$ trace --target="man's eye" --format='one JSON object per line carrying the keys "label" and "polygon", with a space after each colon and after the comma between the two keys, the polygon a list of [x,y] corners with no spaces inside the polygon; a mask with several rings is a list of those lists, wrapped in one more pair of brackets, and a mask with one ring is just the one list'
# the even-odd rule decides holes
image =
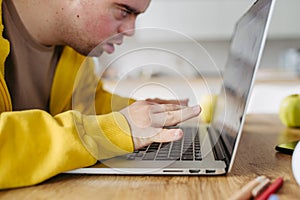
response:
{"label": "man's eye", "polygon": [[116,13],[115,15],[118,20],[121,20],[127,17],[128,17],[128,15],[132,14],[130,11],[124,8],[119,8],[120,7],[116,8],[115,14]]}
{"label": "man's eye", "polygon": [[121,9],[121,15],[123,18],[127,17],[130,13],[130,12],[124,9]]}

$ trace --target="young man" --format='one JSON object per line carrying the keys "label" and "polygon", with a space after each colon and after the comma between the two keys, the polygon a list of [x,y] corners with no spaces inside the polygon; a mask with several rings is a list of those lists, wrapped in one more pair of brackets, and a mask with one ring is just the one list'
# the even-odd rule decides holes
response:
{"label": "young man", "polygon": [[[95,52],[92,56],[100,56],[102,52],[112,53],[115,45],[121,45],[123,36],[130,36],[134,33],[134,29],[136,17],[147,9],[151,0],[4,0],[0,0],[1,9],[0,20],[0,114],[0,188],[11,188],[32,185],[43,181],[59,173],[73,169],[93,165],[99,160],[128,153],[154,142],[167,142],[176,140],[181,138],[183,133],[178,129],[166,129],[162,127],[174,125],[189,118],[197,116],[200,112],[200,106],[191,107],[161,100],[135,101],[111,94],[103,90],[100,81],[93,92],[92,107],[84,101],[77,104],[73,94],[78,93],[77,76],[83,71],[92,72],[88,66],[86,70],[80,69],[90,52]],[[119,34],[118,39],[106,40],[115,34]]]}

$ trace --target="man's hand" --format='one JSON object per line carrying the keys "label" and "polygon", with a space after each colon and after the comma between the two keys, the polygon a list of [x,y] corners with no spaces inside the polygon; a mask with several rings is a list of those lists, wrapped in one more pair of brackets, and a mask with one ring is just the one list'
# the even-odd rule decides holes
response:
{"label": "man's hand", "polygon": [[176,104],[186,106],[188,105],[189,99],[172,100],[167,100],[158,98],[150,99],[150,98],[145,100],[148,102],[156,103],[159,104]]}
{"label": "man's hand", "polygon": [[197,116],[202,111],[199,105],[192,107],[188,107],[184,105],[176,104],[159,104],[148,100],[146,101],[138,101],[120,111],[127,119],[131,129],[135,150],[148,145],[154,142],[169,142],[174,141],[180,139],[183,135],[182,129],[167,129],[163,127],[176,125],[179,123],[189,119]]}

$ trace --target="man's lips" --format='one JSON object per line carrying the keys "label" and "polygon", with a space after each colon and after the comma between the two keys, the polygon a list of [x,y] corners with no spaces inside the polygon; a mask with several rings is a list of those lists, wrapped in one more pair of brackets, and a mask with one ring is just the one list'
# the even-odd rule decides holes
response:
{"label": "man's lips", "polygon": [[105,43],[103,46],[103,50],[109,54],[113,53],[115,49],[114,44],[110,43]]}
{"label": "man's lips", "polygon": [[108,53],[110,54],[114,52],[115,48],[114,45],[121,45],[123,41],[121,39],[120,41],[108,42],[103,45],[103,50]]}

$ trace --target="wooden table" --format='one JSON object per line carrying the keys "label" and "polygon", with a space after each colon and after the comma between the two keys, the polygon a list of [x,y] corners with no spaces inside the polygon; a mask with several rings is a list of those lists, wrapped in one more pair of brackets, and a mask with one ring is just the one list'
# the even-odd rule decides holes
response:
{"label": "wooden table", "polygon": [[243,134],[234,166],[232,172],[225,176],[202,176],[198,177],[180,176],[113,176],[91,175],[69,175],[65,174],[59,175],[41,184],[36,186],[18,189],[0,191],[0,199],[87,199],[144,199],[170,199],[174,200],[179,199],[203,199],[207,200],[224,199],[228,198],[246,183],[259,175],[265,175],[273,180],[280,176],[284,177],[284,183],[278,194],[281,200],[287,199],[288,200],[300,199],[300,186],[297,185],[293,177],[291,167],[291,156],[276,152],[274,148],[278,141],[300,139],[300,131],[286,129],[280,122],[276,115],[266,114],[253,114],[247,116]]}

